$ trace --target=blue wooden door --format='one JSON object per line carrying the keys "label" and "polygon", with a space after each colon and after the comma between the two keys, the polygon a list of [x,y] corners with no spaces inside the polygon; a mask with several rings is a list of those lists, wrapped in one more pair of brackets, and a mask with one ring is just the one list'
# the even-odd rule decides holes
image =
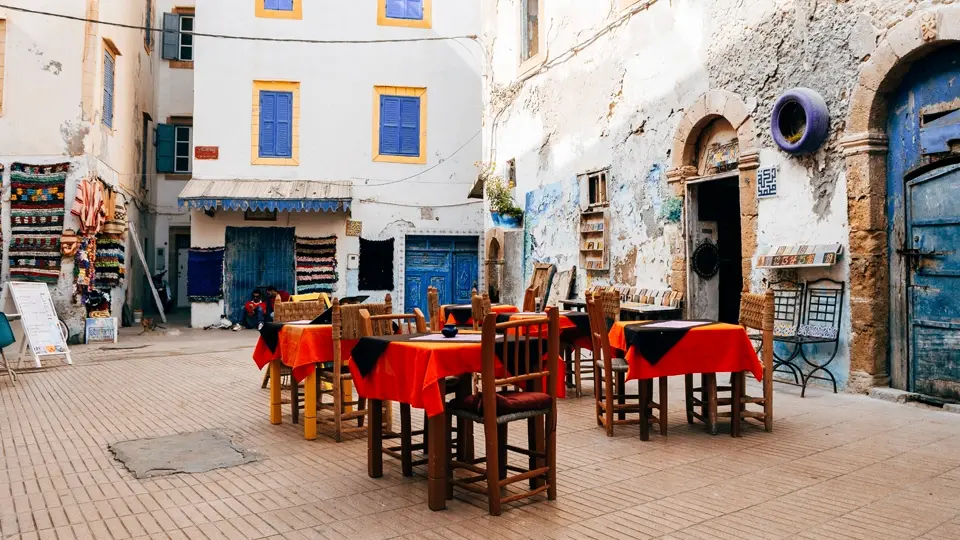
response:
{"label": "blue wooden door", "polygon": [[277,227],[226,227],[225,276],[225,312],[234,321],[241,321],[243,317],[243,307],[254,289],[267,287],[271,285],[286,291],[294,291],[295,282],[294,249],[294,229]]}
{"label": "blue wooden door", "polygon": [[440,304],[469,303],[472,289],[477,286],[478,268],[478,238],[445,236],[438,237],[424,236],[408,236],[406,240],[405,267],[405,311],[410,312],[415,308],[420,308],[428,317],[427,288],[433,285],[440,292]]}
{"label": "blue wooden door", "polygon": [[939,168],[906,183],[907,229],[907,254],[909,262],[909,307],[910,357],[912,369],[912,389],[917,392],[960,400],[960,165],[955,164]]}

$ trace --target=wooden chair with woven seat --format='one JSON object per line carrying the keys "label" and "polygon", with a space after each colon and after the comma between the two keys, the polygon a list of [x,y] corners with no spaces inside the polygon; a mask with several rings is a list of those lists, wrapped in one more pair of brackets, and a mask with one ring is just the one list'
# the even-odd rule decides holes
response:
{"label": "wooden chair with woven seat", "polygon": [[[364,423],[368,412],[365,399],[361,397],[353,399],[352,391],[346,390],[352,379],[348,360],[343,360],[345,340],[356,340],[360,338],[362,325],[360,309],[379,315],[389,314],[392,310],[392,300],[388,293],[383,303],[340,305],[338,299],[334,297],[332,309],[332,327],[333,361],[319,366],[317,395],[318,403],[318,424],[324,424],[332,427],[334,439],[339,443],[344,439],[342,435],[365,431]],[[351,420],[357,420],[357,427],[344,425]],[[322,411],[330,414],[320,415]],[[390,421],[389,414],[385,420]],[[328,396],[330,401],[324,401]]]}
{"label": "wooden chair with woven seat", "polygon": [[[595,411],[598,425],[604,427],[608,436],[613,435],[615,425],[628,425],[651,421],[657,423],[663,436],[667,436],[668,414],[668,379],[664,377],[659,378],[659,393],[657,402],[653,400],[653,380],[638,381],[638,394],[627,394],[625,376],[629,369],[627,361],[616,356],[609,342],[609,333],[606,314],[602,306],[592,297],[587,298],[587,309],[590,320],[595,364],[594,379]],[[636,414],[638,418],[626,418],[626,414]],[[638,414],[644,409],[643,419]],[[636,400],[636,403],[627,403],[628,400]],[[654,410],[658,411],[656,415],[650,414]],[[642,428],[642,434],[646,432],[646,428]]]}
{"label": "wooden chair with woven seat", "polygon": [[[296,302],[290,301],[288,302],[277,302],[274,307],[274,322],[281,323],[289,323],[304,320],[313,320],[325,311],[325,307],[321,301],[306,301]],[[291,368],[285,365],[281,365],[281,387],[289,387],[291,392],[291,419],[294,424],[299,423],[299,412],[302,406],[299,400],[299,385],[293,381]],[[267,369],[263,377],[261,388],[266,388],[270,379],[270,370]]]}
{"label": "wooden chair with woven seat", "polygon": [[[482,327],[482,347],[481,392],[454,400],[447,405],[447,426],[453,417],[483,424],[487,452],[483,458],[466,460],[460,459],[453,460],[447,470],[449,490],[458,487],[487,496],[490,515],[499,515],[504,504],[546,492],[548,500],[555,500],[557,492],[556,479],[557,380],[560,348],[559,341],[559,316],[557,308],[550,308],[544,317],[528,318],[498,324],[495,314],[487,314]],[[508,445],[508,423],[526,419],[528,426],[528,448]],[[526,469],[507,463],[509,451],[527,456],[530,465]],[[530,482],[530,490],[504,496],[502,490],[508,486],[525,480]],[[498,379],[498,366],[507,365],[512,373]],[[459,469],[465,470],[474,475],[463,478],[455,477],[454,472]],[[497,391],[506,387],[518,387],[520,391]],[[486,488],[477,484],[486,481]],[[450,431],[448,426],[447,435],[449,445]]]}
{"label": "wooden chair with woven seat", "polygon": [[[762,389],[762,397],[751,397],[746,394],[746,372],[732,373],[730,386],[717,386],[716,374],[702,374],[701,379],[701,387],[693,387],[693,376],[688,374],[685,378],[687,405],[687,419],[691,424],[695,417],[707,424],[712,434],[716,433],[716,421],[718,417],[728,417],[732,419],[731,436],[736,437],[740,435],[742,421],[748,418],[752,418],[763,423],[764,429],[769,432],[773,430],[773,374],[774,370],[773,341],[775,310],[775,292],[770,288],[763,294],[745,292],[741,294],[740,323],[746,330],[759,330],[761,334],[761,344],[760,353],[763,372]],[[761,405],[762,411],[747,410],[746,405]],[[730,412],[719,412],[718,407],[731,407]],[[702,412],[697,414],[694,407],[700,407]],[[721,397],[721,393],[728,393],[730,397]],[[702,395],[698,400],[695,396],[698,392]],[[734,399],[739,394],[740,400]]]}

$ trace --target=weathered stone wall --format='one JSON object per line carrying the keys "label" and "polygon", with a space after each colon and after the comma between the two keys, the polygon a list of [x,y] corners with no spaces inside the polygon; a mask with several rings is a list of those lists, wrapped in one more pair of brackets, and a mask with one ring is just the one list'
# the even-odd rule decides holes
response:
{"label": "weathered stone wall", "polygon": [[[678,211],[678,192],[667,182],[666,174],[675,164],[673,153],[684,148],[684,124],[711,90],[731,92],[744,104],[746,119],[730,122],[741,130],[740,149],[755,149],[759,166],[780,166],[779,197],[756,201],[750,183],[743,184],[741,202],[745,246],[756,247],[744,260],[773,245],[808,243],[841,243],[848,249],[852,221],[872,218],[856,209],[848,218],[846,162],[838,143],[844,135],[851,100],[861,69],[896,24],[917,12],[953,2],[896,0],[713,0],[642,0],[623,10],[621,0],[552,0],[546,3],[539,30],[547,37],[543,63],[526,73],[518,73],[520,0],[485,0],[483,39],[487,53],[485,156],[502,167],[512,157],[517,163],[517,200],[528,202],[524,266],[532,259],[550,260],[563,269],[579,263],[576,233],[578,221],[576,174],[605,167],[611,169],[611,270],[608,275],[579,272],[578,285],[611,282],[647,287],[682,286],[685,268],[682,225]],[[832,118],[829,139],[819,151],[799,159],[777,149],[768,130],[773,104],[782,93],[797,86],[813,88],[825,98]],[[851,311],[849,297],[844,306],[843,339],[835,370],[845,383],[850,371]],[[834,268],[819,272],[804,271],[803,279],[826,277],[850,281],[851,257],[844,256]],[[857,294],[886,294],[886,281],[878,270],[870,283],[854,283]],[[776,276],[747,266],[745,275],[754,289]],[[873,374],[878,363],[872,358],[859,358],[853,368]],[[861,356],[884,355],[883,346],[862,348]]]}

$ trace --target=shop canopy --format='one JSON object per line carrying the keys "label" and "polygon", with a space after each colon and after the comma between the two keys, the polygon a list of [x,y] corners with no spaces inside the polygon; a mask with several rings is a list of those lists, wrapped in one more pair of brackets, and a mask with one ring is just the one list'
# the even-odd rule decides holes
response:
{"label": "shop canopy", "polygon": [[348,182],[316,181],[308,180],[217,180],[191,179],[181,193],[178,200],[181,208],[209,210],[230,210],[332,212],[349,210],[352,200],[352,184]]}

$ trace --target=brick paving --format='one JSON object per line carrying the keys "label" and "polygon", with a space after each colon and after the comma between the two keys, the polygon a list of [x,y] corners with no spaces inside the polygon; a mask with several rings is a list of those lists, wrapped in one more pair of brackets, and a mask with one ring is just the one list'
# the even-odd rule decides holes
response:
{"label": "brick paving", "polygon": [[[316,441],[303,441],[301,427],[290,424],[288,407],[281,427],[269,425],[267,391],[260,389],[260,375],[250,359],[255,334],[188,330],[176,337],[124,337],[119,346],[145,347],[120,350],[77,347],[76,365],[23,373],[16,387],[0,376],[0,535],[4,538],[432,538],[655,538],[960,539],[960,415],[813,389],[804,400],[793,387],[777,386],[775,432],[746,427],[742,439],[707,435],[700,425],[687,426],[683,412],[682,378],[672,384],[670,434],[642,444],[635,426],[618,427],[614,438],[607,438],[591,417],[594,406],[589,398],[560,401],[558,500],[507,505],[501,517],[488,517],[484,501],[459,491],[445,512],[431,512],[426,505],[425,469],[408,479],[399,474],[399,464],[386,459],[383,479],[366,476],[365,441],[359,438],[338,444],[322,434]],[[112,442],[206,429],[223,430],[239,445],[258,454],[260,461],[227,469],[138,480],[114,461],[107,448]]]}

